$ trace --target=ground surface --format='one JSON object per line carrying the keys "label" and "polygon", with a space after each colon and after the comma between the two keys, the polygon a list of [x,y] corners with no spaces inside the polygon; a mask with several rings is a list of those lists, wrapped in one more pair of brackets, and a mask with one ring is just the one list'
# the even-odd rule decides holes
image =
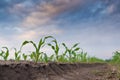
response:
{"label": "ground surface", "polygon": [[72,64],[68,63],[64,64],[66,63],[50,63],[46,64],[40,63],[35,64],[34,62],[28,62],[22,61],[18,62],[10,61],[0,61],[0,80],[120,80],[119,75],[119,74],[116,69],[116,68],[113,67],[107,64],[103,63],[95,63],[91,64],[85,63],[76,63]]}

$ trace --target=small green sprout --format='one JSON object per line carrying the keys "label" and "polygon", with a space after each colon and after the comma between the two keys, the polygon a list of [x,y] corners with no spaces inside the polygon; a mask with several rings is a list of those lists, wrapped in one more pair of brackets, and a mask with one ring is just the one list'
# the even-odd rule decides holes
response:
{"label": "small green sprout", "polygon": [[76,56],[77,53],[75,53],[81,49],[78,47],[76,47],[80,44],[78,43],[74,44],[71,48],[68,48],[65,43],[63,43],[61,44],[65,47],[66,51],[65,49],[65,54],[66,56],[68,52],[69,56],[68,57],[70,62],[74,62],[72,61],[75,60]]}
{"label": "small green sprout", "polygon": [[15,53],[14,51],[15,57],[15,61],[19,61],[21,57],[20,52],[21,54],[21,50],[17,51],[16,47],[15,49],[14,47]]}
{"label": "small green sprout", "polygon": [[24,60],[26,61],[28,56],[24,54],[22,54]]}
{"label": "small green sprout", "polygon": [[9,49],[7,47],[2,47],[2,48],[7,50],[5,51],[1,50],[1,52],[0,56],[2,56],[5,61],[8,59],[9,53]]}
{"label": "small green sprout", "polygon": [[47,45],[50,46],[55,53],[56,60],[58,61],[59,57],[59,50],[60,48],[59,47],[56,39],[55,38],[52,42],[56,45],[54,45],[50,43]]}

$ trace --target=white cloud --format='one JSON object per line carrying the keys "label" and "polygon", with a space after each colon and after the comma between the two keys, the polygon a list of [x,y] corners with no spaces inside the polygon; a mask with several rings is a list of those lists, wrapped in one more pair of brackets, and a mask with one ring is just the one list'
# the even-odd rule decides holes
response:
{"label": "white cloud", "polygon": [[116,10],[116,5],[112,4],[112,5],[107,6],[101,13],[109,15],[109,14],[113,14]]}
{"label": "white cloud", "polygon": [[54,20],[51,18],[53,18],[58,15],[65,12],[66,11],[71,11],[71,10],[76,8],[77,6],[81,4],[82,6],[84,1],[80,0],[52,0],[48,2],[47,1],[43,1],[35,5],[32,3],[29,2],[31,1],[26,1],[26,4],[25,2],[23,3],[16,4],[12,7],[9,8],[9,12],[13,14],[18,15],[22,17],[23,17],[23,18],[22,22],[20,26],[25,27],[34,27],[38,26],[49,25],[50,23],[54,23],[55,24]]}
{"label": "white cloud", "polygon": [[49,26],[39,27],[31,29],[28,29],[24,28],[26,29],[22,28],[24,29],[20,32],[18,33],[20,34],[17,34],[13,37],[21,40],[31,40],[38,39],[42,36],[54,35],[61,34],[62,34],[63,30],[58,28],[57,27],[53,25],[54,26]]}
{"label": "white cloud", "polygon": [[36,32],[31,30],[32,31],[28,31],[23,33],[19,35],[16,35],[19,37],[16,37],[16,38],[24,40],[25,39],[29,39],[27,40],[32,39],[33,39],[37,37],[37,36]]}

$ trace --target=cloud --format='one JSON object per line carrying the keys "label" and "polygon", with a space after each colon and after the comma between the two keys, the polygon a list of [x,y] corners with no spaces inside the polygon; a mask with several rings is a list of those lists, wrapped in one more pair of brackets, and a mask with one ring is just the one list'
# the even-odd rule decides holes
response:
{"label": "cloud", "polygon": [[[42,36],[54,35],[61,34],[62,34],[63,30],[60,29],[55,26],[45,26],[47,27],[42,27],[31,29],[26,29],[26,28],[21,31],[20,29],[20,32],[16,35],[13,37],[19,39],[24,40],[31,40],[38,39]],[[19,30],[19,29],[18,28],[18,30]]]}
{"label": "cloud", "polygon": [[52,0],[51,2],[47,2],[45,1],[41,3],[35,7],[34,6],[34,10],[29,13],[27,17],[26,15],[26,19],[25,17],[22,24],[21,23],[22,26],[31,27],[40,26],[46,24],[44,25],[48,24],[53,23],[55,24],[53,20],[51,19],[53,18],[59,15],[59,14],[63,14],[64,12],[68,11],[77,6],[83,1],[79,0]]}
{"label": "cloud", "polygon": [[57,25],[56,21],[54,21],[54,18],[57,16],[59,16],[59,14],[63,14],[63,13],[71,10],[78,6],[80,3],[81,5],[83,1],[79,0],[53,0],[49,1],[45,0],[43,1],[37,0],[39,1],[28,0],[30,1],[26,0],[28,1],[14,2],[13,1],[14,5],[9,7],[8,6],[8,10],[11,15],[14,15],[14,18],[19,19],[19,25],[20,23],[19,27],[34,28],[39,26],[39,27],[47,25],[53,25],[53,24]]}
{"label": "cloud", "polygon": [[20,26],[29,28],[39,26],[39,27],[45,25],[57,24],[58,20],[53,20],[57,17],[65,13],[74,12],[76,10],[78,9],[76,8],[82,8],[91,1],[75,0],[55,0],[47,1],[48,0],[40,1],[39,0],[37,1],[30,0],[31,1],[26,1],[19,3],[15,4],[11,7],[9,8],[9,12],[14,15],[19,16],[21,20],[21,22],[20,20],[21,24]]}
{"label": "cloud", "polygon": [[16,37],[16,38],[24,40],[25,39],[31,40],[32,39],[36,38],[37,36],[36,32],[31,30],[31,31],[24,32],[23,34],[18,35],[18,37]]}
{"label": "cloud", "polygon": [[115,5],[111,5],[107,8],[107,12],[110,14],[114,12],[115,10]]}
{"label": "cloud", "polygon": [[[88,19],[92,17],[92,15],[96,15],[98,16],[104,13],[106,17],[106,15],[114,13],[115,14],[120,11],[119,8],[120,1],[119,0],[115,1],[111,0],[112,1],[106,0],[97,1],[95,0],[63,0],[36,0],[38,1],[30,0],[2,0],[2,3],[4,4],[0,4],[1,8],[2,6],[6,6],[6,9],[2,8],[4,12],[2,13],[6,13],[7,12],[9,14],[2,14],[2,16],[4,15],[3,19],[10,18],[9,21],[11,18],[15,18],[14,19],[10,21],[14,21],[12,22],[19,20],[20,24],[20,26],[25,27],[34,27],[39,26],[39,27],[44,25],[57,24],[58,21],[59,23],[59,20],[62,16],[63,19],[64,17],[63,21],[64,23],[66,17],[67,18],[74,18],[76,15],[77,13],[77,18],[82,19],[81,16]],[[64,14],[64,13],[68,13],[65,17]],[[57,20],[53,20],[57,18]],[[9,15],[9,16],[6,15],[10,14]],[[67,15],[71,14],[70,15],[70,16]],[[62,23],[61,21],[60,23]],[[72,15],[74,16],[71,16]],[[10,16],[12,17],[9,17]]]}
{"label": "cloud", "polygon": [[114,4],[110,4],[112,5],[109,5],[100,12],[107,15],[114,15],[115,14],[116,15],[117,6]]}
{"label": "cloud", "polygon": [[106,8],[104,8],[103,12],[107,14],[113,15],[120,14],[120,7],[119,9],[120,5],[120,0],[115,0],[117,1],[111,0],[105,0],[107,1],[102,1],[106,4]]}

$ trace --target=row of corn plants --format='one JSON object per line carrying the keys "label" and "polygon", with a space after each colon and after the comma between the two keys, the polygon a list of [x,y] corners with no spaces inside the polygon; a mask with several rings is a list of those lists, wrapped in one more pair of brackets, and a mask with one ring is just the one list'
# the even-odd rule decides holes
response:
{"label": "row of corn plants", "polygon": [[[29,60],[33,61],[37,63],[38,62],[52,62],[50,61],[54,62],[52,61],[57,62],[105,62],[105,61],[96,57],[89,57],[87,53],[83,51],[79,46],[78,48],[79,43],[74,44],[72,47],[68,47],[65,43],[59,44],[55,38],[51,36],[48,36],[40,39],[38,44],[34,43],[36,42],[30,41],[24,41],[21,46],[19,50],[18,51],[15,47],[14,50],[14,59],[15,61],[19,61],[23,59],[24,60]],[[8,58],[10,54],[10,52],[8,48],[7,47],[3,47],[0,53],[0,59],[3,60],[8,60]],[[28,55],[24,53],[22,53],[23,46],[24,47],[29,44],[33,44],[32,45],[35,49],[35,51],[33,51]],[[50,47],[52,51],[53,49],[54,53],[50,55],[46,55],[48,54],[44,52],[43,53],[41,49],[46,46],[46,45]],[[120,62],[120,53],[116,52],[116,54],[114,55],[112,60],[110,61],[116,61],[117,59],[117,62]],[[60,45],[62,45],[65,50],[61,53],[60,50]],[[51,42],[48,43],[45,41],[49,39],[51,39]]]}

